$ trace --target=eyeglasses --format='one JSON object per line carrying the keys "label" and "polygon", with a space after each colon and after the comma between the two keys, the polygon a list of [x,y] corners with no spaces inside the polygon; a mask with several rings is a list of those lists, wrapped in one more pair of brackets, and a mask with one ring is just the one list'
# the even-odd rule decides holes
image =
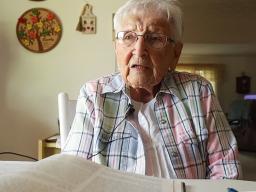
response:
{"label": "eyeglasses", "polygon": [[142,36],[144,39],[144,43],[145,41],[146,45],[155,49],[160,49],[166,46],[167,42],[171,43],[175,43],[175,41],[171,38],[165,35],[157,33],[146,33],[142,35],[138,35],[138,34],[132,31],[122,31],[117,33],[116,38],[120,42],[127,46],[128,47],[132,45],[137,41],[139,36]]}

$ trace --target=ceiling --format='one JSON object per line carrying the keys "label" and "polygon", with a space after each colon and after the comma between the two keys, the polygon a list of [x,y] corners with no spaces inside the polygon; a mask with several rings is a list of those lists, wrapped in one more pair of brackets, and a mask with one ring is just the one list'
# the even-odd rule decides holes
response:
{"label": "ceiling", "polygon": [[256,0],[180,0],[182,4],[182,8],[184,13],[184,42],[194,44],[256,44]]}

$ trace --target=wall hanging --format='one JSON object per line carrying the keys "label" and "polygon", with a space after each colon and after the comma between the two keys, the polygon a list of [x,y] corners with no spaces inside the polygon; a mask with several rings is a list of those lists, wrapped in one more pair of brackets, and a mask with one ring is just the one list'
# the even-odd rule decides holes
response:
{"label": "wall hanging", "polygon": [[85,4],[85,7],[84,5],[83,10],[79,18],[79,20],[78,24],[76,28],[76,30],[82,32],[86,34],[95,34],[96,32],[96,17],[92,12],[93,7],[89,4]]}
{"label": "wall hanging", "polygon": [[242,74],[242,75],[238,77],[236,77],[236,92],[241,94],[245,94],[250,93],[250,86],[251,78],[243,73]]}
{"label": "wall hanging", "polygon": [[59,19],[55,13],[47,9],[43,8],[34,8],[28,10],[22,14],[17,23],[16,30],[17,36],[19,41],[22,45],[24,47],[30,51],[40,53],[46,52],[54,48],[59,42],[61,38],[62,32],[62,27],[61,23]]}

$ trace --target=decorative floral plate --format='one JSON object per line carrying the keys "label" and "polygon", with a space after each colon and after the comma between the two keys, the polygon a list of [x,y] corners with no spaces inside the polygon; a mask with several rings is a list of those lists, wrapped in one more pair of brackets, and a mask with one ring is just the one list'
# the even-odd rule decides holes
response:
{"label": "decorative floral plate", "polygon": [[27,49],[33,52],[39,53],[46,52],[52,49],[57,45],[60,40],[62,33],[62,26],[60,21],[56,14],[49,10],[44,8],[35,8],[28,10],[23,14],[18,20],[16,28],[16,31],[19,42]]}

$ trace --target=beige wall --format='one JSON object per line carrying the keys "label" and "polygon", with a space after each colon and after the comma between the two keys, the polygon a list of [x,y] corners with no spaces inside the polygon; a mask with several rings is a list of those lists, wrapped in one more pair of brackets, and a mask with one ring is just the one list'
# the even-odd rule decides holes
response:
{"label": "beige wall", "polygon": [[[111,73],[115,71],[115,60],[112,41],[112,15],[118,6],[122,4],[126,0],[113,0],[109,1],[95,0],[88,1],[93,5],[93,11],[97,18],[97,35],[85,35],[75,31],[79,16],[86,1],[58,0],[48,0],[41,2],[34,2],[27,0],[1,0],[0,3],[0,152],[5,151],[11,151],[37,157],[37,142],[39,138],[43,138],[55,133],[58,131],[57,122],[57,94],[61,91],[65,91],[69,93],[72,98],[76,98],[80,87],[86,80],[93,79]],[[17,20],[23,12],[34,7],[44,7],[53,10],[61,19],[63,26],[63,34],[60,43],[50,52],[38,54],[30,52],[22,47],[19,43],[16,36],[16,26]],[[186,35],[190,33],[188,28],[185,32],[185,37],[189,37],[189,45],[185,47],[181,61],[185,63],[218,63],[223,64],[226,72],[225,77],[221,86],[221,102],[226,110],[231,99],[239,96],[234,93],[234,78],[243,71],[253,77],[253,90],[256,91],[255,84],[255,68],[256,60],[254,54],[248,55],[248,52],[240,52],[239,56],[229,53],[225,54],[213,53],[210,44],[210,51],[207,51],[202,55],[200,51],[193,52],[198,49],[197,44],[193,44],[191,37]],[[220,49],[214,48],[215,51]]]}

